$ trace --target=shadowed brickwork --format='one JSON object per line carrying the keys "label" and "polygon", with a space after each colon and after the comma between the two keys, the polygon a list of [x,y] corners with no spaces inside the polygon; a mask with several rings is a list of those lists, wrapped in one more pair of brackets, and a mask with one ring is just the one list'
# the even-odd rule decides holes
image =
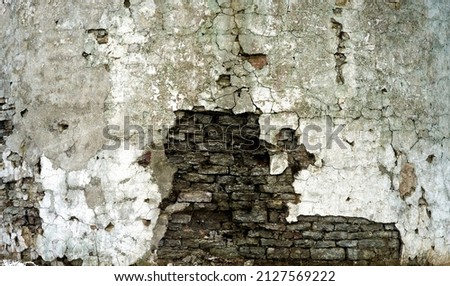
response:
{"label": "shadowed brickwork", "polygon": [[[207,265],[238,265],[242,264],[265,265],[338,265],[398,264],[401,244],[399,233],[393,224],[378,223],[359,218],[341,217],[299,216],[297,222],[287,223],[288,203],[301,203],[301,199],[292,186],[294,174],[315,161],[314,155],[307,152],[303,146],[297,144],[297,140],[292,129],[282,129],[278,135],[278,144],[274,146],[259,139],[260,131],[257,114],[247,114],[235,115],[224,112],[210,112],[178,111],[176,125],[170,129],[166,146],[166,154],[170,162],[177,166],[178,170],[174,176],[172,192],[162,201],[161,209],[170,216],[164,238],[160,242],[158,253],[158,264]],[[285,151],[288,155],[288,166],[281,175],[270,175],[270,155]]]}

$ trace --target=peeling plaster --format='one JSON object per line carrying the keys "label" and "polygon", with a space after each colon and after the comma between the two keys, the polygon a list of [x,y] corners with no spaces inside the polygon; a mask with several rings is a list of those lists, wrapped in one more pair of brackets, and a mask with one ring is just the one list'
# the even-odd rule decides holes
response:
{"label": "peeling plaster", "polygon": [[[277,126],[261,138],[270,142],[284,125],[292,125],[302,142],[304,127],[313,124],[325,128],[324,118],[330,116],[336,124],[345,124],[342,136],[346,149],[336,147],[309,150],[318,158],[316,164],[297,174],[294,188],[303,200],[297,205],[290,205],[290,221],[300,215],[338,215],[362,217],[378,222],[395,223],[400,232],[403,245],[402,263],[448,264],[450,260],[449,236],[450,172],[449,141],[450,103],[448,99],[449,9],[446,4],[433,1],[422,4],[351,1],[322,2],[312,5],[306,1],[263,3],[259,1],[196,1],[185,4],[179,2],[133,1],[125,8],[123,1],[100,1],[72,4],[41,4],[23,0],[1,4],[2,44],[0,51],[2,62],[1,79],[11,83],[11,97],[18,112],[12,113],[13,134],[5,138],[0,174],[3,184],[32,178],[35,187],[44,189],[44,199],[35,202],[39,207],[43,230],[34,243],[27,243],[26,231],[12,227],[5,221],[0,224],[0,255],[18,255],[30,247],[47,262],[58,258],[81,259],[85,265],[128,265],[142,259],[151,261],[152,243],[164,230],[157,223],[161,198],[168,192],[172,168],[164,175],[165,160],[161,155],[144,167],[136,163],[145,152],[139,145],[139,132],[123,135],[124,117],[128,115],[132,124],[153,128],[145,147],[162,146],[168,126],[173,125],[173,111],[201,106],[207,110],[231,110],[235,113],[256,112]],[[101,131],[109,123],[119,126],[118,139],[130,141],[130,150],[101,150],[106,141]],[[402,199],[400,192],[404,164],[414,165],[415,191]],[[345,54],[345,63],[339,71],[345,81],[336,82],[337,52]],[[250,55],[264,55],[266,64],[252,63]],[[324,133],[315,133],[312,139],[324,143]],[[12,153],[18,154],[21,162],[15,163],[7,157]],[[331,18],[342,25],[339,33],[332,27]],[[225,85],[218,80],[223,74],[230,78]],[[26,117],[20,114],[26,108]]]}

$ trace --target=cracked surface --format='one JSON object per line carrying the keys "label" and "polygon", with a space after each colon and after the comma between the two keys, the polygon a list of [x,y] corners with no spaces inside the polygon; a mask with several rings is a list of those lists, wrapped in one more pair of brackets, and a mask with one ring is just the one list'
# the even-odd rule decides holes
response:
{"label": "cracked surface", "polygon": [[[450,190],[449,87],[449,6],[438,1],[422,3],[371,1],[318,1],[313,5],[308,1],[209,0],[188,2],[171,0],[89,1],[74,4],[20,0],[0,3],[1,73],[3,95],[8,94],[7,105],[2,127],[2,157],[0,205],[27,199],[4,196],[6,184],[26,180],[33,198],[22,204],[38,208],[43,231],[29,240],[23,225],[5,219],[16,208],[2,208],[3,215],[0,227],[0,256],[26,260],[41,258],[49,263],[132,264],[141,259],[151,262],[154,239],[162,234],[157,224],[161,195],[170,191],[170,176],[163,173],[167,165],[160,146],[175,118],[173,111],[202,106],[206,110],[231,110],[236,114],[251,112],[260,114],[260,125],[266,117],[276,126],[274,131],[261,129],[261,139],[270,142],[288,124],[303,141],[306,127],[316,123],[323,132],[310,132],[310,140],[322,143],[322,148],[311,150],[318,160],[296,176],[293,185],[302,198],[301,204],[291,206],[289,219],[295,221],[299,215],[356,216],[383,223],[394,223],[399,230],[402,242],[401,263],[406,264],[448,264],[450,260],[449,221]],[[340,136],[346,149],[340,149],[335,142],[326,149],[326,117],[332,118],[335,125],[345,124]],[[118,150],[102,150],[102,146],[111,142],[101,132],[108,123],[120,127],[110,132],[123,143]],[[401,197],[402,170],[407,163],[414,169],[415,184],[408,184],[410,195]],[[146,138],[142,145],[137,130],[123,133],[126,115],[129,124],[144,126]],[[146,155],[153,147],[160,155]],[[339,32],[331,18],[342,26]]]}

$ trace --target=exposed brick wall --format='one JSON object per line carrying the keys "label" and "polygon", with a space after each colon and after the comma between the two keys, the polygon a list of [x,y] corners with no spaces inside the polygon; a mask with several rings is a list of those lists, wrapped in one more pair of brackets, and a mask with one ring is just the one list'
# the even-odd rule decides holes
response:
{"label": "exposed brick wall", "polygon": [[[400,244],[399,231],[393,225],[378,223],[359,218],[300,216],[297,223],[287,223],[288,210],[287,203],[298,203],[301,198],[295,193],[292,185],[295,173],[314,161],[314,156],[308,153],[303,146],[299,146],[292,130],[284,129],[280,132],[277,147],[259,140],[258,115],[250,114],[234,115],[222,112],[204,112],[182,111],[177,114],[178,118],[175,125],[169,132],[166,153],[170,162],[179,167],[173,181],[173,192],[162,201],[161,209],[169,215],[169,221],[164,238],[160,242],[158,252],[159,264],[235,265],[248,263],[258,265],[300,265],[323,264],[339,265],[352,264],[399,264]],[[270,154],[283,151],[288,153],[289,166],[281,175],[270,176]]]}
{"label": "exposed brick wall", "polygon": [[[8,239],[4,237],[0,244],[0,259],[14,259],[22,261],[32,261],[38,257],[34,250],[35,239],[37,235],[42,234],[42,221],[39,215],[38,203],[43,197],[43,192],[36,187],[31,178],[26,178],[15,181],[4,183],[0,192],[0,210],[2,226],[6,227]],[[14,235],[14,233],[21,233],[21,239]]]}
{"label": "exposed brick wall", "polygon": [[[14,259],[22,261],[29,261],[33,260],[38,256],[34,251],[35,237],[42,232],[42,222],[39,214],[38,203],[43,197],[43,193],[34,182],[32,178],[27,177],[16,179],[18,178],[0,178],[0,259]],[[5,148],[5,143],[7,136],[11,134],[13,130],[13,123],[12,119],[16,111],[14,101],[10,98],[11,90],[11,83],[0,79],[0,153],[4,154]],[[14,169],[18,169],[22,166],[23,158],[15,152],[7,151],[6,155],[8,160]],[[0,168],[4,168],[3,156],[0,156]],[[24,116],[27,110],[21,111],[21,116]],[[39,164],[35,167],[39,170]]]}

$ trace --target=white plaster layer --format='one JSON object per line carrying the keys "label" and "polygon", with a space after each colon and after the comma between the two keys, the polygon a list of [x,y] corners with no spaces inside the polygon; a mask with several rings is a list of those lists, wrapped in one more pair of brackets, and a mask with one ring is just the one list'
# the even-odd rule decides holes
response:
{"label": "white plaster layer", "polygon": [[84,265],[127,265],[133,263],[148,251],[152,237],[152,231],[159,214],[158,204],[160,200],[158,188],[152,181],[151,174],[138,165],[134,164],[133,159],[136,155],[136,151],[124,151],[113,153],[105,151],[99,154],[102,158],[89,160],[86,170],[67,172],[59,168],[55,168],[46,157],[42,158],[41,181],[45,194],[40,206],[40,213],[43,220],[44,235],[38,237],[36,245],[37,251],[45,260],[49,261],[65,256],[69,260],[82,259]]}

